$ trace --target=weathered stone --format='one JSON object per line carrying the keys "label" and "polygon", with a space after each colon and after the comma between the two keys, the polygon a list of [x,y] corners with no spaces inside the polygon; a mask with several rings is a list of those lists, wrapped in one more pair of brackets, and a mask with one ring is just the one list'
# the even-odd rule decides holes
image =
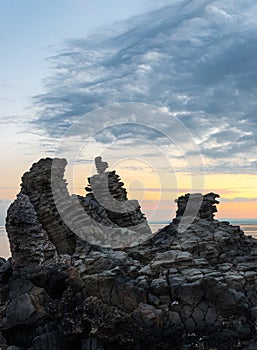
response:
{"label": "weathered stone", "polygon": [[246,271],[245,274],[245,278],[247,281],[251,281],[256,279],[257,275],[257,272],[253,271]]}
{"label": "weathered stone", "polygon": [[10,257],[8,260],[3,263],[0,267],[0,284],[5,285],[9,280],[12,275],[13,271],[12,259]]}
{"label": "weathered stone", "polygon": [[[103,223],[104,221],[108,223],[108,226],[117,227],[125,227],[135,231],[139,234],[144,235],[150,235],[151,231],[143,214],[141,211],[140,206],[137,200],[128,200],[127,196],[127,192],[125,188],[123,188],[124,183],[120,181],[120,177],[114,171],[103,173],[106,168],[105,163],[102,167],[101,157],[96,157],[96,166],[99,174],[88,178],[89,185],[85,188],[88,193],[86,197],[94,207],[88,208],[84,205],[84,208],[90,216]],[[80,198],[81,203],[84,204],[85,200],[81,197]],[[101,217],[100,219],[95,215],[94,210]],[[115,230],[115,234],[117,235],[117,231]]]}
{"label": "weathered stone", "polygon": [[210,306],[211,307],[208,307],[205,317],[205,321],[207,325],[212,326],[210,325],[214,325],[217,320],[217,316],[218,318],[215,308]]}
{"label": "weathered stone", "polygon": [[196,282],[190,283],[185,283],[179,286],[176,290],[174,296],[174,298],[179,298],[186,303],[186,304],[195,306],[203,299],[204,293],[204,289],[200,280]]}
{"label": "weathered stone", "polygon": [[0,333],[0,347],[1,349],[1,345],[6,345],[6,340],[3,336],[1,331]]}
{"label": "weathered stone", "polygon": [[13,299],[8,306],[6,312],[7,323],[9,327],[13,327],[12,326],[21,324],[25,325],[30,323],[30,319],[36,311],[31,299],[30,295],[28,293],[20,295],[20,296]]}
{"label": "weathered stone", "polygon": [[151,329],[151,328],[155,329],[159,329],[162,325],[162,314],[163,314],[161,310],[154,307],[150,305],[142,303],[139,303],[138,307],[136,309],[133,313],[133,315],[139,322],[139,323],[143,322],[143,324]]}
{"label": "weathered stone", "polygon": [[88,338],[90,339],[83,340],[81,350],[104,350],[103,346],[101,344],[98,340],[97,338]]}
{"label": "weathered stone", "polygon": [[[57,332],[53,332],[49,331],[45,334],[43,334],[34,338],[33,341],[33,345],[32,349],[39,350],[43,350],[58,349],[63,348],[63,343],[61,335]],[[72,342],[71,345],[73,345]]]}
{"label": "weathered stone", "polygon": [[232,315],[239,315],[246,314],[248,307],[247,300],[243,293],[237,292],[236,290],[228,288],[229,287],[225,284],[215,280],[214,278],[204,279],[204,283],[206,291],[205,295],[207,300],[211,302],[224,317],[228,317]]}
{"label": "weathered stone", "polygon": [[[5,342],[24,350],[66,350],[74,348],[80,350],[151,350],[155,349],[166,350],[171,346],[175,349],[237,349],[240,343],[245,347],[256,341],[257,299],[257,241],[243,234],[240,228],[214,219],[217,203],[215,194],[188,194],[179,198],[177,216],[174,221],[153,235],[149,235],[149,228],[137,201],[129,201],[123,184],[115,171],[105,172],[107,164],[98,163],[98,174],[90,178],[86,196],[69,195],[63,175],[66,161],[45,159],[33,165],[30,171],[23,176],[22,190],[8,211],[7,228],[13,257],[7,261],[0,259],[0,331]],[[180,231],[179,224],[185,214],[189,226]],[[198,214],[193,206],[200,204]],[[142,224],[139,230],[134,227]],[[119,212],[118,207],[126,210]],[[187,208],[190,196],[192,200]],[[196,217],[189,217],[194,212]],[[67,219],[71,226],[66,225]]]}
{"label": "weathered stone", "polygon": [[218,194],[210,193],[203,196],[203,195],[199,193],[200,194],[187,194],[184,196],[179,197],[176,201],[178,205],[178,209],[176,213],[177,215],[177,219],[179,219],[183,216],[187,209],[187,215],[191,216],[191,211],[193,216],[194,212],[195,214],[194,206],[198,206],[199,208],[198,215],[196,216],[202,219],[207,219],[212,221],[214,217],[214,213],[218,211],[215,205],[220,203],[215,199],[220,196]]}
{"label": "weathered stone", "polygon": [[196,325],[196,328],[200,330],[201,329],[205,329],[206,327],[205,317],[205,313],[202,311],[200,307],[195,307],[192,314],[192,317]]}
{"label": "weathered stone", "polygon": [[[63,159],[54,158],[56,159],[45,158],[47,159],[42,159],[37,163],[33,164],[29,172],[25,173],[22,178],[21,193],[28,196],[36,212],[36,214],[44,230],[46,231],[50,241],[54,244],[58,253],[63,254],[67,253],[70,254],[74,253],[75,245],[75,235],[65,223],[63,219],[66,207],[69,207],[70,212],[73,212],[73,204],[67,190],[67,185],[63,177],[67,161]],[[12,215],[9,214],[7,218],[7,227],[12,225],[10,222]],[[56,210],[56,206],[58,206],[58,210]]]}
{"label": "weathered stone", "polygon": [[160,303],[160,299],[156,296],[150,293],[149,292],[148,297],[149,303],[155,306],[158,306]]}
{"label": "weathered stone", "polygon": [[167,279],[161,278],[163,279],[158,278],[160,279],[156,279],[152,280],[151,284],[150,285],[150,290],[152,293],[153,294],[159,296],[165,296],[170,294],[170,289],[168,284],[166,280]]}

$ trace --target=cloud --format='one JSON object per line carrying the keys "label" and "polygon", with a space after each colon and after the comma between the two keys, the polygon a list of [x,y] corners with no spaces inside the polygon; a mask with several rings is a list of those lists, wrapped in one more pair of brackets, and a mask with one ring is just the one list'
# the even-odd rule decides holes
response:
{"label": "cloud", "polygon": [[[59,54],[49,59],[55,67],[53,75],[46,80],[46,93],[35,97],[35,104],[42,110],[33,125],[43,131],[50,137],[61,138],[72,123],[94,109],[113,103],[130,102],[139,102],[163,107],[183,122],[193,136],[208,164],[205,171],[232,172],[256,172],[256,161],[251,161],[255,156],[257,149],[256,133],[257,127],[257,69],[257,4],[252,0],[241,2],[234,0],[229,2],[205,0],[193,1],[165,1],[163,7],[115,26],[116,30],[107,34],[99,34],[91,38],[67,41]],[[133,130],[126,130],[126,125],[119,125],[97,135],[97,141],[101,143],[115,142],[117,138],[123,137],[129,140],[138,140]],[[106,120],[99,119],[89,120],[85,127],[100,130],[105,124]],[[162,137],[148,130],[143,138],[161,143]],[[145,122],[158,127],[162,120],[158,117],[149,119],[145,115]],[[83,129],[76,132],[83,135]],[[117,122],[117,116],[112,122]],[[166,125],[168,132],[170,126]]]}

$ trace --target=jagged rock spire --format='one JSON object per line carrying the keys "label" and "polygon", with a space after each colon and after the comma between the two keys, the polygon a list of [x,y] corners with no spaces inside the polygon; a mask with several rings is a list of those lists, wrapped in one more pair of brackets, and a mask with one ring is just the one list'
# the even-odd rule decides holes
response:
{"label": "jagged rock spire", "polygon": [[[108,166],[108,162],[102,162],[101,157],[96,157],[95,162],[98,173],[89,178],[88,179],[88,186],[84,187],[87,192],[86,198],[88,201],[95,202],[94,208],[96,208],[106,215],[111,222],[119,227],[125,227],[130,228],[135,227],[144,233],[150,234],[151,231],[144,215],[141,210],[140,203],[136,200],[128,200],[127,196],[127,192],[120,177],[115,170],[106,172],[104,172]],[[90,215],[94,216],[93,209],[89,214]]]}
{"label": "jagged rock spire", "polygon": [[[212,192],[204,195],[200,193],[187,194],[182,196],[175,200],[178,206],[176,213],[176,217],[175,221],[180,220],[183,215],[191,216],[200,219],[206,219],[210,221],[214,220],[214,215],[217,211],[217,208],[215,204],[219,204],[219,202],[215,199],[221,197],[217,194]],[[186,209],[189,203],[190,200],[190,208],[186,213]],[[197,206],[198,210],[195,209]]]}
{"label": "jagged rock spire", "polygon": [[95,158],[95,164],[98,174],[100,174],[104,173],[104,171],[108,168],[108,164],[107,162],[103,162],[102,159],[103,158],[99,156]]}

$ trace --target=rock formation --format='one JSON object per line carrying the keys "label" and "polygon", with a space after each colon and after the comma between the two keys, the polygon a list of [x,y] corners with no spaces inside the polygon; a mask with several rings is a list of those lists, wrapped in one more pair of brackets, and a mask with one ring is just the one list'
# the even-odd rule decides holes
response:
{"label": "rock formation", "polygon": [[[257,305],[257,241],[243,233],[239,227],[214,219],[218,195],[211,193],[206,195],[188,194],[179,198],[176,218],[168,225],[141,243],[137,231],[132,229],[140,223],[150,230],[137,204],[129,210],[115,212],[109,205],[128,202],[126,192],[116,172],[100,170],[98,174],[90,178],[86,196],[69,196],[63,176],[66,161],[58,159],[44,159],[36,163],[22,178],[21,191],[16,200],[9,208],[6,225],[13,257],[6,261],[0,258],[0,349],[17,350],[102,350],[205,349],[256,349]],[[96,240],[87,240],[95,226],[95,234],[108,236],[109,241],[115,240],[115,233],[126,239],[131,234],[140,243],[119,246],[96,244]],[[182,232],[178,228],[185,214],[190,218],[188,227]],[[193,211],[187,210],[190,199],[190,206],[197,202],[200,206],[196,216]],[[107,191],[108,203],[102,201],[101,190]],[[84,234],[77,235],[76,231],[80,226]]]}
{"label": "rock formation", "polygon": [[104,173],[104,171],[108,168],[108,164],[107,162],[103,162],[101,157],[99,156],[95,158],[95,163],[98,174],[100,174]]}
{"label": "rock formation", "polygon": [[[127,190],[123,187],[124,183],[120,181],[120,177],[113,171],[104,173],[98,169],[104,169],[106,162],[99,163],[98,156],[96,159],[96,167],[99,174],[88,178],[89,185],[85,188],[88,193],[86,199],[96,202],[96,208],[106,214],[107,218],[116,226],[129,228],[132,230],[136,230],[139,234],[150,233],[150,229],[147,223],[144,215],[141,211],[140,206],[137,200],[128,200],[127,195]],[[93,216],[92,212],[88,214]],[[105,165],[101,167],[103,163]]]}
{"label": "rock formation", "polygon": [[[179,222],[181,218],[185,215],[186,207],[187,209],[187,216],[191,214],[189,209],[192,209],[194,216],[194,210],[195,206],[199,203],[199,210],[197,214],[195,219],[206,219],[210,220],[210,221],[214,219],[214,215],[217,211],[217,206],[216,208],[215,204],[219,204],[219,201],[216,200],[217,197],[221,197],[217,194],[213,193],[209,193],[205,195],[203,195],[199,193],[189,194],[189,193],[185,195],[180,197],[176,200],[175,199],[176,204],[177,202],[178,208],[176,212],[176,218],[173,222]],[[188,204],[190,200],[190,204],[191,208],[188,208]]]}

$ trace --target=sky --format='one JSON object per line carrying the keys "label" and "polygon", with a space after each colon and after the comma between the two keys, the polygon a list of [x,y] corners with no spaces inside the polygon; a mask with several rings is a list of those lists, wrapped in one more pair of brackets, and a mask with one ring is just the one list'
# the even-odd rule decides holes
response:
{"label": "sky", "polygon": [[129,191],[129,196],[140,200],[143,210],[151,221],[170,220],[175,214],[174,198],[188,192],[215,192],[221,195],[218,218],[256,218],[257,208],[257,141],[256,137],[257,121],[257,51],[257,6],[254,0],[232,0],[228,2],[205,0],[165,0],[156,2],[147,0],[133,0],[128,2],[96,0],[92,1],[78,0],[55,1],[16,0],[0,1],[0,30],[2,53],[0,60],[0,115],[2,127],[0,131],[1,154],[0,197],[0,225],[4,224],[6,209],[19,191],[20,177],[36,161],[45,156],[62,156],[70,160],[67,175],[71,193],[83,194],[87,176],[94,172],[93,159],[100,154],[109,163],[110,169],[116,169]]}

